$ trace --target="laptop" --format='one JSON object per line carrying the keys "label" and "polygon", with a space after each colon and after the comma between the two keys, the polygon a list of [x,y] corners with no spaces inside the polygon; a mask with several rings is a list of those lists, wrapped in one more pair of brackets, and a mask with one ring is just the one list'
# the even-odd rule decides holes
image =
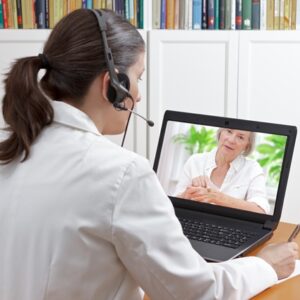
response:
{"label": "laptop", "polygon": [[[281,216],[297,132],[297,128],[293,126],[255,121],[171,111],[166,111],[164,116],[154,163],[154,170],[157,174],[162,186],[172,202],[177,216],[182,225],[184,234],[188,237],[194,249],[208,261],[217,262],[223,261],[241,256],[270,238],[277,226]],[[216,170],[216,159],[220,162],[223,158],[230,164],[225,173]]]}

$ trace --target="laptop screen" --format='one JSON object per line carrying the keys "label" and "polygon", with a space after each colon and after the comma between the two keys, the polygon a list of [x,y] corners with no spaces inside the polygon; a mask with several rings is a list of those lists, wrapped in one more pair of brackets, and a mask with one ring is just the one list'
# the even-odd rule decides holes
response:
{"label": "laptop screen", "polygon": [[214,206],[226,207],[260,214],[273,215],[276,205],[280,208],[280,214],[282,207],[287,178],[282,179],[283,175],[287,177],[294,143],[291,134],[296,132],[295,128],[291,126],[280,125],[242,120],[174,112],[167,112],[164,121],[154,166],[155,170],[163,188],[170,197],[185,201]]}

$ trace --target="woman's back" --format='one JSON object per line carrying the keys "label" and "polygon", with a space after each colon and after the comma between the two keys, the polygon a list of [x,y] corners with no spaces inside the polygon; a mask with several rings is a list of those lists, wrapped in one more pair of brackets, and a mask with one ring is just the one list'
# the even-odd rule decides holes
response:
{"label": "woman's back", "polygon": [[112,223],[115,201],[125,170],[132,159],[137,159],[136,155],[116,146],[98,133],[94,124],[84,113],[66,104],[58,102],[54,104],[54,123],[45,129],[31,149],[31,157],[23,163],[13,163],[0,167],[0,188],[1,192],[0,211],[0,234],[1,238],[0,261],[1,285],[6,289],[0,288],[0,299],[105,299],[118,298],[118,288],[122,299],[134,299],[134,294],[122,290],[122,283],[131,288],[136,283],[127,284],[132,280],[119,260],[112,242]]}

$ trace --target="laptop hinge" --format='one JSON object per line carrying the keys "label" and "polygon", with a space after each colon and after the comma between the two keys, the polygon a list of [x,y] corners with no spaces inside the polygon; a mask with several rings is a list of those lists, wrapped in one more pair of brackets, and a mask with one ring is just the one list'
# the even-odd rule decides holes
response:
{"label": "laptop hinge", "polygon": [[275,228],[275,226],[274,222],[273,222],[270,220],[266,220],[266,221],[263,226],[263,229],[266,229],[271,230]]}

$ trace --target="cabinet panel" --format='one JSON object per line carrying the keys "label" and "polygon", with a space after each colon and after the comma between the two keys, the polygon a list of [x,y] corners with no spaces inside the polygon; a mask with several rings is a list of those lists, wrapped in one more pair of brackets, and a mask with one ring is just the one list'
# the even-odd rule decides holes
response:
{"label": "cabinet panel", "polygon": [[[300,32],[294,31],[289,31],[281,32],[277,31],[275,32],[244,32],[240,36],[239,80],[238,103],[238,117],[242,118],[294,125],[299,128],[300,124],[299,111],[300,113],[300,88],[299,81],[300,59]],[[299,223],[300,202],[297,196],[300,176],[300,144],[299,139],[296,143],[292,165],[284,205],[282,219],[291,222]]]}
{"label": "cabinet panel", "polygon": [[201,31],[166,31],[152,30],[149,34],[149,44],[148,48],[149,56],[148,66],[149,78],[149,116],[155,123],[155,127],[150,129],[149,140],[149,157],[153,161],[163,116],[166,109],[171,110],[178,110],[206,114],[236,116],[237,90],[237,69],[238,49],[237,44],[238,40],[235,32]]}
{"label": "cabinet panel", "polygon": [[[38,53],[42,53],[43,45],[51,31],[49,30],[0,30],[0,96],[1,102],[4,94],[3,87],[3,81],[4,75],[8,70],[11,63],[17,58],[28,56],[38,55]],[[144,121],[132,116],[127,135],[125,145],[125,147],[146,156],[146,126]],[[143,77],[144,80],[141,82],[140,87],[143,101],[137,106],[136,111],[146,116],[147,98],[147,73]],[[116,136],[109,136],[109,138],[118,144],[121,143],[123,135]],[[0,128],[4,125],[2,114],[0,112]],[[145,31],[140,31],[144,39],[146,39],[146,35]]]}

